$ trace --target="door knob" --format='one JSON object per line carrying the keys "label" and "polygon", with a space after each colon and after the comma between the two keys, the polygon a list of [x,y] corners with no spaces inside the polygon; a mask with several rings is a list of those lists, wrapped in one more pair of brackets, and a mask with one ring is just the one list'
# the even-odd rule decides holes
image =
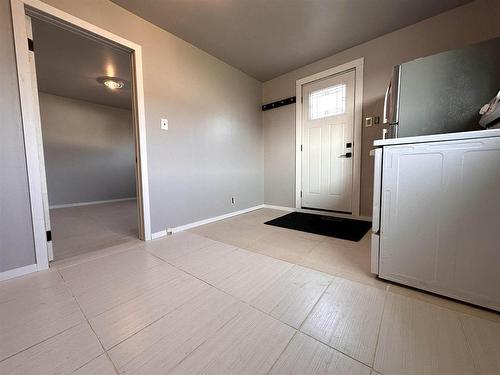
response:
{"label": "door knob", "polygon": [[347,152],[346,154],[338,156],[341,157],[346,158],[350,158],[352,157],[352,153],[351,152]]}

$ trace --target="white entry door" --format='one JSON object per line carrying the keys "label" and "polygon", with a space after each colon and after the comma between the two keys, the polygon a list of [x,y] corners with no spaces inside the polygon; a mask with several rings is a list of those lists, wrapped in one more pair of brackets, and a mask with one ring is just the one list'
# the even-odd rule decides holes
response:
{"label": "white entry door", "polygon": [[302,190],[301,207],[308,208],[337,211],[352,213],[353,177],[353,145],[355,85],[355,70],[350,70],[345,72],[316,81],[303,86],[302,93],[303,100],[302,107]]}

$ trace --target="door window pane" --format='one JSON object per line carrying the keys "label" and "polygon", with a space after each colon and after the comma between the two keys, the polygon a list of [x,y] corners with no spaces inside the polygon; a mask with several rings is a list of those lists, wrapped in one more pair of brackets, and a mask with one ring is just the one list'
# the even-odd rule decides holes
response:
{"label": "door window pane", "polygon": [[346,107],[346,84],[340,84],[312,92],[309,96],[309,116],[310,120],[320,119],[326,117],[345,113]]}

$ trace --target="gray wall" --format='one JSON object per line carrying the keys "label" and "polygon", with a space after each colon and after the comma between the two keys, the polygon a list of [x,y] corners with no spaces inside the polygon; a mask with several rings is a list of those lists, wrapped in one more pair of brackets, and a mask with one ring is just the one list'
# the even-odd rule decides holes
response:
{"label": "gray wall", "polygon": [[264,166],[265,202],[266,204],[289,207],[295,207],[295,134],[296,130],[295,123],[295,114],[294,105],[289,105],[290,108],[282,107],[275,109],[262,112],[264,126]]}
{"label": "gray wall", "polygon": [[10,2],[6,0],[0,0],[0,7],[0,272],[35,263],[35,255],[27,177],[21,114],[18,90],[17,74],[15,63],[12,29],[10,13]]}
{"label": "gray wall", "polygon": [[[261,83],[193,46],[136,16],[111,2],[103,0],[72,1],[62,0],[46,0],[49,4],[132,41],[142,45],[149,175],[150,187],[152,232],[155,232],[253,206],[262,204],[264,195],[263,182],[263,136],[261,110]],[[170,128],[167,132],[160,129],[160,118],[168,118]],[[231,205],[231,196],[236,196],[236,205]]]}
{"label": "gray wall", "polygon": [[127,110],[44,93],[40,93],[40,106],[49,202],[49,206],[135,197],[135,151],[131,110]]}
{"label": "gray wall", "polygon": [[[450,49],[461,47],[500,35],[500,8],[498,0],[479,0],[378,38],[280,76],[263,84],[263,103],[270,102],[295,95],[295,84],[296,80],[361,57],[365,57],[363,104],[363,117],[378,116],[382,117],[384,92],[391,73],[392,66],[405,61]],[[263,113],[265,137],[265,203],[294,207],[295,185],[295,105],[290,105]],[[381,138],[382,126],[376,125],[370,128],[363,128],[362,143],[361,199],[361,215],[371,216],[373,167],[373,160],[369,157],[369,152],[375,139]]]}

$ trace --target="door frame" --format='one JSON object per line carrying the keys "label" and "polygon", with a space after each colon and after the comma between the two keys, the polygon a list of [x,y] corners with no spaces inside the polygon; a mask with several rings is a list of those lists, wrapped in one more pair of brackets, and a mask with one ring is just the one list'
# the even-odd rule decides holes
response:
{"label": "door frame", "polygon": [[39,107],[35,99],[39,94],[32,86],[27,42],[26,15],[51,22],[72,31],[130,52],[132,67],[132,108],[134,128],[136,163],[136,181],[139,239],[144,240],[151,240],[151,232],[146,140],[146,129],[142,64],[142,50],[141,46],[56,8],[37,0],[11,0],[11,7],[18,78],[21,107],[30,199],[37,270],[47,269],[49,265],[47,242],[45,228],[42,180],[47,178],[41,174],[41,166],[45,161],[39,158],[37,142],[37,133],[41,128],[41,124],[37,117],[39,113]]}
{"label": "door frame", "polygon": [[[361,167],[362,115],[363,93],[363,76],[364,58],[362,57],[357,59],[321,72],[299,79],[296,82],[296,165],[296,199],[295,206],[297,210],[305,212],[327,214],[345,217],[360,217],[360,187]],[[302,94],[304,85],[341,73],[354,69],[355,73],[355,95],[353,141],[353,189],[352,196],[353,198],[351,214],[339,213],[334,213],[330,211],[303,209],[301,205],[302,177],[302,153],[301,148],[302,144],[303,124],[302,112],[303,102]]]}

